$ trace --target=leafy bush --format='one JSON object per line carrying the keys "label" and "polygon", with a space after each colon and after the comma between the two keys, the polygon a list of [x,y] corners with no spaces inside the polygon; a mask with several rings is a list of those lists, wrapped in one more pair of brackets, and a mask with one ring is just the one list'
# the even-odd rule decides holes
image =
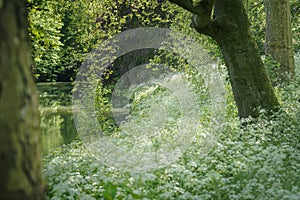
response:
{"label": "leafy bush", "polygon": [[57,74],[62,72],[61,63],[63,44],[61,40],[62,35],[61,31],[63,26],[63,16],[60,10],[61,8],[59,2],[55,1],[46,1],[28,0],[29,15],[28,17],[30,22],[29,31],[31,40],[31,44],[33,60],[33,67],[35,75],[39,80],[50,81],[57,79]]}
{"label": "leafy bush", "polygon": [[36,76],[39,81],[69,81],[74,79],[77,71],[86,55],[102,41],[122,31],[132,28],[147,26],[165,27],[169,27],[176,9],[170,10],[167,4],[161,4],[155,1],[125,0],[121,2],[108,0],[103,1],[91,0],[80,0],[76,1],[66,0],[28,0],[28,5],[30,26],[29,29],[34,62],[34,71]]}

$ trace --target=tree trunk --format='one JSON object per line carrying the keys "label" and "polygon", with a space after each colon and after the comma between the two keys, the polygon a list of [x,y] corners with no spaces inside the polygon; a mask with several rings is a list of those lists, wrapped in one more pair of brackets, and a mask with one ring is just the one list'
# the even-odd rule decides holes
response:
{"label": "tree trunk", "polygon": [[292,45],[291,21],[290,4],[290,0],[265,0],[264,2],[267,19],[266,17],[266,34],[265,53],[281,65],[280,66],[277,76],[280,79],[285,80],[289,76],[295,76],[295,68],[294,55]]}
{"label": "tree trunk", "polygon": [[[268,111],[274,111],[278,110],[279,104],[274,92],[260,56],[259,53],[258,48],[250,31],[250,27],[248,19],[242,0],[200,0],[198,5],[196,7],[191,5],[194,0],[169,0],[172,2],[177,4],[193,13],[192,26],[200,33],[208,35],[217,41],[222,51],[229,74],[230,80],[240,117],[245,118],[251,116],[256,118],[259,114],[259,109],[265,109]],[[211,14],[211,8],[212,10],[214,4],[214,18],[210,20]]]}
{"label": "tree trunk", "polygon": [[212,32],[211,36],[215,39],[221,48],[229,74],[231,84],[236,102],[239,112],[239,116],[243,118],[248,116],[257,117],[259,114],[259,109],[262,108],[269,111],[278,109],[279,104],[274,92],[260,56],[259,51],[252,34],[250,31],[250,27],[244,6],[241,0],[217,0],[215,6],[215,19],[217,23],[218,30]]}
{"label": "tree trunk", "polygon": [[27,23],[27,12],[25,0],[1,0],[0,3],[0,94],[0,177],[0,199],[26,199],[44,199],[44,186],[41,174],[41,167],[40,144],[38,106],[34,84],[30,66],[30,53],[28,44]]}

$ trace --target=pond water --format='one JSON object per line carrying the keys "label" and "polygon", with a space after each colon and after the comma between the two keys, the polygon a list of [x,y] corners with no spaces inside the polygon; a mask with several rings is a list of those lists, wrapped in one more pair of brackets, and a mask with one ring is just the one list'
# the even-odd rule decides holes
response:
{"label": "pond water", "polygon": [[51,149],[61,146],[63,144],[68,144],[78,137],[77,134],[73,119],[72,108],[72,101],[71,103],[72,95],[72,83],[38,83],[37,88],[39,96],[40,124],[42,136],[42,146],[43,154],[47,154]]}

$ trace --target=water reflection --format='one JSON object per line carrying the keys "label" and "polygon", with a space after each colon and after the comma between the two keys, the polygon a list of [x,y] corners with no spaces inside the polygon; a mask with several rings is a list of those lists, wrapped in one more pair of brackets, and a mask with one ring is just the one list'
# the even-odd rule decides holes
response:
{"label": "water reflection", "polygon": [[72,87],[71,83],[38,83],[37,87],[39,95],[40,122],[41,131],[42,135],[42,141],[43,153],[47,154],[50,150],[63,144],[68,144],[74,140],[77,136],[77,134],[73,119],[72,109],[71,102],[71,93]]}

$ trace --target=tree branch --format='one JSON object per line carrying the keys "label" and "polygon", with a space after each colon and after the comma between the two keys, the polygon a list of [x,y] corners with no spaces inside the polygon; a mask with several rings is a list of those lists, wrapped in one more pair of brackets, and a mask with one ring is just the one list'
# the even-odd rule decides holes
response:
{"label": "tree branch", "polygon": [[204,28],[209,24],[211,20],[211,16],[212,10],[215,0],[168,0],[172,3],[174,3],[192,13],[193,13],[192,22],[191,26],[197,30]]}
{"label": "tree branch", "polygon": [[193,6],[193,0],[168,0],[172,3],[176,4],[181,7],[190,12],[194,14],[200,14],[201,16],[202,12],[197,9],[197,8]]}

